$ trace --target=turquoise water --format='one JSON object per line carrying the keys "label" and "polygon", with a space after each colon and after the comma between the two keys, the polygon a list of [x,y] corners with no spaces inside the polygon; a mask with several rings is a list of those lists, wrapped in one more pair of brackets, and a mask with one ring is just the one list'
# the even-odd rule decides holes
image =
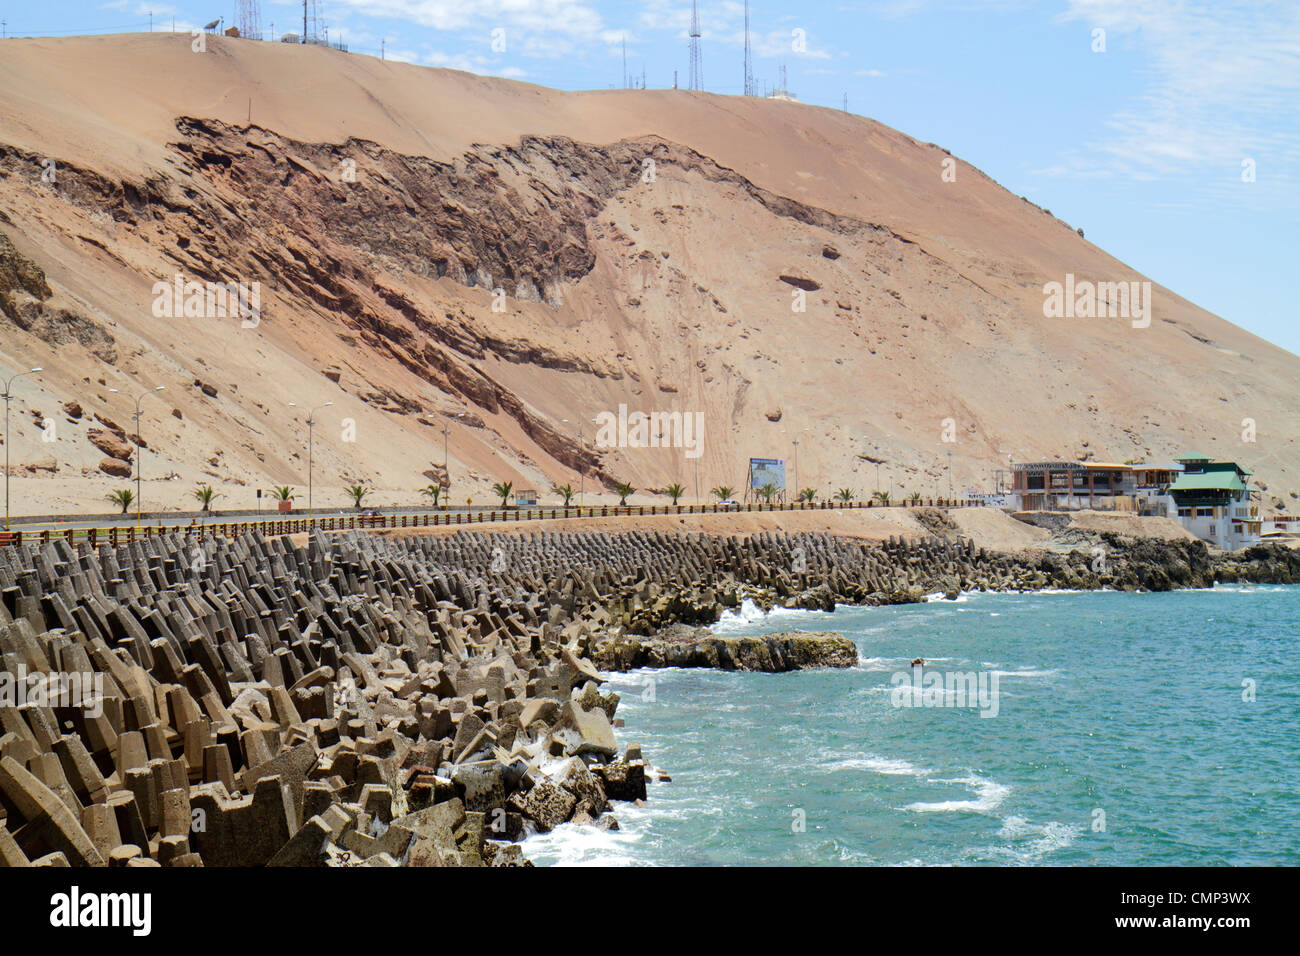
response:
{"label": "turquoise water", "polygon": [[[610,685],[623,695],[621,741],[641,743],[648,760],[671,775],[671,782],[652,782],[646,807],[616,806],[622,830],[606,834],[571,825],[527,841],[526,852],[537,864],[1042,865],[1295,865],[1300,863],[1300,587],[1259,586],[1153,594],[1106,593],[966,594],[957,602],[823,612],[779,611],[765,619],[753,609],[719,624],[721,633],[757,633],[794,628],[836,630],[856,640],[861,660],[856,668],[771,675],[670,669],[615,675]],[[997,716],[981,717],[978,707],[895,706],[925,699],[893,688],[891,674],[911,675],[910,660],[924,656],[928,671],[997,674]],[[1244,701],[1246,679],[1254,682],[1255,700]]]}

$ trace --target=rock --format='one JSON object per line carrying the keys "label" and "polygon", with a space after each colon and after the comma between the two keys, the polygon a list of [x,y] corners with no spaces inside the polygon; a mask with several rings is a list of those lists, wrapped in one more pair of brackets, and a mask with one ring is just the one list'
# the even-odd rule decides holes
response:
{"label": "rock", "polygon": [[591,772],[581,758],[574,757],[570,759],[564,767],[554,775],[554,779],[578,800],[578,806],[593,818],[598,817],[608,809],[606,795],[599,781]]}
{"label": "rock", "polygon": [[706,629],[689,629],[663,632],[653,638],[625,638],[610,651],[598,646],[592,653],[607,668],[616,669],[625,661],[633,662],[632,666],[704,667],[725,670],[780,672],[821,667],[852,667],[858,662],[857,646],[841,634],[792,631],[759,636],[717,637]]}
{"label": "rock", "polygon": [[592,754],[612,759],[617,752],[617,745],[607,714],[601,709],[586,710],[577,702],[570,700],[561,705],[557,721],[552,728],[552,733],[564,744],[565,752],[571,755]]}
{"label": "rock", "polygon": [[771,422],[779,422],[782,418],[783,413],[781,407],[776,407],[765,411],[765,418]]}
{"label": "rock", "polygon": [[68,417],[74,419],[81,419],[84,413],[81,405],[75,401],[67,401],[62,405],[63,410]]}
{"label": "rock", "polygon": [[646,799],[646,787],[645,764],[641,760],[631,761],[620,759],[595,768],[595,774],[601,780],[606,797],[611,800],[633,801]]}
{"label": "rock", "polygon": [[133,477],[133,467],[129,462],[110,457],[107,457],[102,459],[98,466],[100,471],[115,477],[128,478]]}
{"label": "rock", "polygon": [[779,276],[781,281],[800,289],[807,291],[815,291],[821,288],[821,284],[810,278],[794,275],[783,274]]}
{"label": "rock", "polygon": [[131,444],[117,434],[100,429],[89,429],[86,436],[92,444],[106,456],[126,461],[130,460],[135,452]]}
{"label": "rock", "polygon": [[516,794],[511,797],[508,805],[535,823],[540,832],[548,832],[568,820],[577,803],[577,799],[569,792],[547,779],[542,779],[525,795]]}

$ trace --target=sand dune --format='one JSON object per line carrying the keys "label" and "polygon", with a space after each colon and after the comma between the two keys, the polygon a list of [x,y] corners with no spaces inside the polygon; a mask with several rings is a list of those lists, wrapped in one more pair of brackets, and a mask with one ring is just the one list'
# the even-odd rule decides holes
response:
{"label": "sand dune", "polygon": [[[865,118],[800,104],[672,91],[565,92],[314,48],[209,37],[206,53],[192,53],[189,36],[155,35],[5,41],[0,76],[0,231],[13,245],[0,255],[1,343],[9,369],[43,365],[44,373],[15,387],[12,450],[16,511],[39,513],[84,508],[125,483],[104,446],[131,440],[134,394],[162,383],[143,403],[145,501],[181,508],[196,480],[222,486],[221,507],[252,507],[255,487],[307,484],[305,407],[329,402],[312,434],[316,504],[342,505],[346,478],[373,484],[376,504],[410,501],[448,445],[454,498],[487,501],[494,480],[535,488],[626,480],[643,489],[743,484],[748,456],[795,459],[800,485],[869,493],[877,483],[894,490],[947,493],[950,451],[955,490],[989,481],[1008,456],[1163,460],[1191,448],[1243,461],[1265,481],[1269,507],[1297,508],[1300,360],[1155,285],[1151,326],[1136,329],[1128,318],[1044,318],[1043,284],[1072,276],[1101,283],[1143,279],[1059,221],[957,159],[955,183],[941,177],[949,153]],[[594,448],[592,417],[619,407],[702,415],[700,458],[681,448]],[[179,275],[202,282],[260,284],[260,320],[156,316],[154,284]],[[1242,443],[1243,418],[1256,422],[1258,442]]]}

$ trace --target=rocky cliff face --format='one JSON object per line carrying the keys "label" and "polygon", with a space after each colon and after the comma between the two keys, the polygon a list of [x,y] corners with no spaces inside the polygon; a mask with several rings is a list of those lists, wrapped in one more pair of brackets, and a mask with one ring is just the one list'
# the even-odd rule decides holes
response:
{"label": "rocky cliff face", "polygon": [[[454,496],[484,499],[495,480],[538,489],[629,481],[638,488],[742,486],[748,456],[782,458],[802,486],[946,493],[950,451],[955,489],[986,480],[1008,458],[1161,459],[1194,446],[1253,466],[1277,508],[1297,506],[1300,418],[1294,398],[1297,360],[1157,287],[1152,327],[1136,330],[1126,319],[1046,320],[1041,287],[1067,273],[1117,281],[1142,278],[1084,241],[1072,228],[961,163],[955,185],[936,174],[948,153],[859,117],[785,103],[705,96],[570,94],[314,51],[217,38],[207,58],[186,57],[164,38],[124,37],[82,41],[15,41],[0,105],[6,132],[0,139],[0,304],[6,353],[48,370],[22,399],[47,416],[69,400],[120,420],[139,389],[164,383],[166,406],[153,406],[151,474],[227,484],[227,507],[252,507],[252,487],[307,483],[305,408],[333,402],[314,429],[314,467],[335,498],[342,475],[374,485],[377,504],[408,500],[446,448]],[[702,416],[703,440],[694,451],[673,440],[596,445],[592,418],[619,408]],[[257,288],[258,322],[210,313],[159,315],[157,287],[176,282]],[[53,449],[28,427],[14,437],[21,458],[56,456],[63,476],[94,473],[99,454],[82,425],[68,418]],[[32,491],[48,510],[74,505],[81,490],[49,481]],[[19,90],[42,84],[40,123]],[[190,483],[155,484],[154,498],[179,497]],[[1240,442],[1242,419],[1257,422],[1258,442]]]}

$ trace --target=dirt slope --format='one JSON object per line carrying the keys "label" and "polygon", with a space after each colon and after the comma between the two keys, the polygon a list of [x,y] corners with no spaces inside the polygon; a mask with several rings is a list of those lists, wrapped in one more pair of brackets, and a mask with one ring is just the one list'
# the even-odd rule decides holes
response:
{"label": "dirt slope", "polygon": [[[946,494],[949,451],[955,489],[989,481],[1000,463],[1052,456],[1162,460],[1193,447],[1255,467],[1275,505],[1294,509],[1300,488],[1299,359],[1155,286],[1151,327],[1135,329],[1127,318],[1045,319],[1042,284],[1066,277],[1116,282],[1142,278],[1042,210],[957,160],[955,183],[940,177],[949,153],[864,118],[793,103],[669,91],[565,92],[313,48],[208,37],[207,52],[192,53],[189,36],[155,35],[4,41],[0,65],[0,336],[6,367],[46,369],[14,387],[14,510],[40,514],[97,503],[143,453],[146,500],[183,508],[195,480],[223,485],[221,505],[251,507],[254,487],[307,484],[305,407],[324,404],[312,434],[316,504],[340,505],[345,478],[374,484],[376,504],[411,499],[449,447],[454,499],[487,500],[493,480],[547,491],[555,483],[630,481],[640,489],[743,484],[748,456],[798,458],[799,484],[869,493],[877,482],[892,489]],[[701,457],[677,448],[594,448],[591,418],[619,407],[702,414]],[[259,283],[259,319],[156,316],[155,282]],[[143,452],[135,450],[132,396],[159,383],[167,390],[143,400]],[[1258,442],[1241,443],[1242,419],[1255,420]]]}

